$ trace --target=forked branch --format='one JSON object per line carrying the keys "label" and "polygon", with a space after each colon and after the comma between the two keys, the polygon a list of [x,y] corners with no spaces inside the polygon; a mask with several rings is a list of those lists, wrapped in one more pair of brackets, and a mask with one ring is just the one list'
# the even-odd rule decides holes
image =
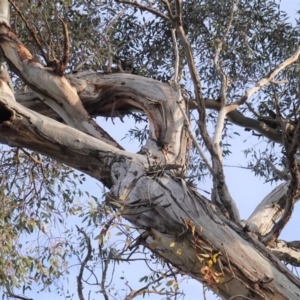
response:
{"label": "forked branch", "polygon": [[[7,24],[1,22],[0,27],[0,46],[6,59],[13,68],[13,69],[24,81],[28,86],[38,94],[40,99],[50,107],[70,126],[97,138],[120,149],[124,149],[120,145],[91,118],[85,109],[75,89],[71,85],[69,81],[63,76],[57,76],[55,69],[45,67],[35,59],[31,53],[13,32]],[[68,54],[65,53],[64,63],[66,63]]]}
{"label": "forked branch", "polygon": [[182,20],[182,10],[177,7],[182,5],[180,0],[176,2],[177,9],[175,18],[169,15],[177,32],[184,49],[187,60],[190,73],[194,88],[199,116],[199,120],[198,124],[202,137],[207,148],[211,155],[213,162],[214,177],[215,199],[214,203],[224,208],[228,213],[230,219],[238,223],[240,219],[238,210],[234,200],[231,196],[226,183],[223,168],[222,162],[207,131],[206,122],[206,112],[204,99],[202,93],[201,82],[196,67],[195,61],[190,43],[186,35],[181,22],[178,20]]}
{"label": "forked branch", "polygon": [[214,64],[218,74],[221,80],[221,88],[220,93],[221,107],[222,107],[219,113],[213,139],[213,144],[216,150],[216,152],[220,160],[222,161],[222,150],[220,145],[226,114],[225,106],[227,103],[227,98],[228,78],[221,67],[220,56],[224,42],[225,42],[229,34],[232,24],[234,17],[234,13],[236,4],[236,0],[231,0],[231,5],[230,12],[229,21],[224,34],[222,38],[218,43],[214,59]]}
{"label": "forked branch", "polygon": [[150,12],[155,15],[161,18],[166,20],[170,20],[169,17],[162,13],[151,7],[146,6],[141,4],[137,2],[134,2],[126,0],[116,0],[117,3],[121,3],[130,5],[135,6],[141,9],[141,10]]}
{"label": "forked branch", "polygon": [[263,87],[271,82],[274,78],[277,75],[283,70],[290,65],[295,62],[299,58],[300,52],[300,47],[299,47],[294,54],[294,55],[287,59],[272,70],[269,73],[266,77],[258,81],[254,87],[253,87],[249,90],[238,100],[230,105],[226,107],[226,112],[228,113],[235,110],[236,109],[241,105],[245,103],[252,95],[258,91]]}

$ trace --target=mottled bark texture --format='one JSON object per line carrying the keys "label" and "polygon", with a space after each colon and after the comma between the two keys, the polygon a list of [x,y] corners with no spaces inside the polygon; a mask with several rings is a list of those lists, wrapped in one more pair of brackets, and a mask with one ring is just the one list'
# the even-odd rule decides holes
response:
{"label": "mottled bark texture", "polygon": [[[190,145],[190,138],[186,129],[188,125],[185,120],[182,111],[188,115],[190,107],[196,104],[182,98],[180,87],[150,79],[129,74],[106,74],[91,72],[84,72],[65,76],[57,73],[53,68],[45,67],[36,60],[9,27],[8,18],[0,17],[0,46],[8,63],[32,90],[27,93],[13,95],[9,87],[0,80],[0,142],[13,147],[23,147],[36,151],[84,172],[100,181],[110,190],[106,197],[107,204],[119,211],[121,215],[138,228],[143,233],[136,241],[136,245],[143,245],[184,273],[189,275],[208,286],[224,299],[300,299],[300,281],[273,255],[271,249],[280,258],[285,257],[279,246],[267,248],[259,241],[260,237],[268,233],[273,223],[282,213],[273,207],[277,205],[284,206],[286,190],[283,185],[268,196],[253,214],[248,222],[233,222],[221,214],[219,208],[212,204],[210,200],[199,194],[194,186],[185,178]],[[135,111],[144,112],[149,121],[150,132],[146,142],[136,155],[123,149],[93,118],[97,116],[116,117],[125,115]],[[228,119],[238,125],[251,128],[278,142],[283,138],[266,125],[246,117],[234,110],[228,114]],[[207,99],[205,103],[206,108],[221,110],[220,102]],[[1,1],[0,5],[4,5],[8,1]],[[214,180],[218,181],[216,174]]]}

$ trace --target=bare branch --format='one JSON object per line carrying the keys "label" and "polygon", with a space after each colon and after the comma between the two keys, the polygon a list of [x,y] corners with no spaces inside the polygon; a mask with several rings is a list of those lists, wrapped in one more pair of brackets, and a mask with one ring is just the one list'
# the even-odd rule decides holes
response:
{"label": "bare branch", "polygon": [[[72,167],[83,171],[87,174],[100,180],[106,185],[111,186],[110,162],[113,157],[118,156],[129,157],[144,161],[147,165],[147,159],[141,155],[135,154],[120,150],[99,140],[93,138],[81,132],[63,124],[40,115],[27,109],[13,100],[13,95],[10,88],[6,85],[0,86],[0,142],[15,147],[24,147],[51,157]],[[87,166],[84,157],[89,156],[90,162]],[[105,153],[110,153],[110,155],[105,155]]]}
{"label": "bare branch", "polygon": [[166,15],[156,10],[151,7],[146,6],[141,4],[137,2],[130,1],[124,0],[116,0],[117,3],[129,4],[130,5],[135,6],[141,9],[142,10],[150,12],[159,17],[166,20],[171,20]]}
{"label": "bare branch", "polygon": [[182,43],[185,51],[192,80],[196,97],[198,111],[199,113],[199,121],[198,125],[205,144],[212,156],[216,155],[215,154],[212,142],[209,136],[206,126],[206,114],[204,100],[202,96],[202,89],[200,79],[196,68],[191,46],[185,34],[183,27],[175,24],[177,32]]}
{"label": "bare branch", "polygon": [[69,60],[70,52],[70,45],[68,29],[67,25],[59,16],[58,18],[61,22],[63,26],[64,38],[64,53],[62,58],[56,70],[57,74],[61,76],[62,76],[65,71]]}
{"label": "bare branch", "polygon": [[[219,57],[222,50],[223,44],[228,36],[232,25],[236,3],[234,2],[237,0],[231,0],[231,7],[230,12],[229,21],[224,34],[222,38],[218,43],[214,59],[214,64],[216,68],[217,72],[221,79],[221,90],[220,94],[221,104],[223,108],[227,103],[227,96],[226,96],[228,84],[228,80],[227,76],[223,71],[219,61]],[[226,109],[222,108],[219,114],[215,129],[213,140],[213,144],[215,148],[217,154],[222,162],[222,150],[220,146],[220,143],[226,115]]]}
{"label": "bare branch", "polygon": [[176,11],[176,16],[178,25],[180,26],[184,25],[182,23],[182,9],[181,0],[177,0],[175,1]]}
{"label": "bare branch", "polygon": [[242,298],[247,300],[251,300],[252,299],[243,295],[236,295],[231,297],[230,296],[229,300],[233,300],[237,298]]}
{"label": "bare branch", "polygon": [[277,66],[271,71],[269,73],[266,77],[257,82],[256,85],[246,92],[246,94],[242,96],[239,100],[226,107],[228,113],[236,109],[241,105],[245,103],[252,95],[261,89],[261,88],[270,83],[277,74],[288,66],[295,62],[298,58],[300,54],[300,47],[299,47],[294,54],[294,55],[287,59],[283,62]]}
{"label": "bare branch", "polygon": [[300,241],[287,242],[282,240],[279,240],[269,246],[269,248],[274,254],[277,258],[284,262],[297,267],[300,267]]}
{"label": "bare branch", "polygon": [[76,66],[74,70],[75,72],[77,71],[85,64],[90,60],[95,57],[95,54],[93,54],[89,56],[83,61]]}
{"label": "bare branch", "polygon": [[214,203],[218,205],[222,203],[224,208],[228,211],[229,217],[236,222],[239,222],[240,219],[238,210],[235,203],[230,194],[226,183],[222,163],[218,155],[215,150],[214,146],[209,136],[206,125],[206,113],[204,100],[202,96],[202,91],[200,79],[197,72],[191,46],[182,26],[179,25],[175,20],[173,23],[176,28],[177,32],[182,43],[184,48],[188,63],[189,69],[194,87],[194,92],[196,96],[197,107],[199,114],[199,120],[198,125],[204,142],[212,157],[213,162],[214,178],[214,185],[216,189],[217,193],[215,199],[220,199]]}
{"label": "bare branch", "polygon": [[106,287],[105,285],[107,274],[109,264],[111,260],[112,253],[112,249],[110,249],[107,257],[105,257],[104,263],[104,267],[102,271],[101,288],[101,292],[103,295],[105,300],[109,300],[109,299],[108,295],[106,291]]}
{"label": "bare branch", "polygon": [[56,75],[55,69],[45,67],[37,61],[12,31],[5,23],[0,23],[0,45],[3,51],[4,56],[13,68],[16,73],[20,75],[23,80],[36,92],[39,94],[39,98],[50,107],[70,126],[95,137],[121,149],[123,148],[105,131],[92,119],[84,108],[76,91],[65,77]]}
{"label": "bare branch", "polygon": [[193,133],[190,128],[190,123],[188,118],[186,114],[182,108],[180,104],[180,102],[178,102],[178,105],[183,116],[185,120],[186,126],[186,130],[188,131],[189,135],[193,142],[195,147],[196,147],[200,155],[207,166],[212,175],[214,174],[213,168],[212,167],[204,153],[201,147]]}
{"label": "bare branch", "polygon": [[173,21],[175,17],[173,14],[171,6],[169,0],[163,0],[163,2],[168,13],[170,19]]}
{"label": "bare branch", "polygon": [[293,211],[294,204],[300,195],[300,179],[298,167],[296,158],[297,146],[297,142],[299,137],[300,121],[299,119],[291,141],[287,133],[285,133],[285,148],[287,153],[286,156],[288,163],[290,171],[291,177],[290,183],[286,199],[286,203],[285,210],[280,220],[276,223],[274,225],[272,229],[268,234],[264,236],[262,240],[264,244],[269,245],[273,243],[278,237],[282,230],[289,220]]}
{"label": "bare branch", "polygon": [[122,10],[118,13],[116,17],[113,18],[113,20],[111,20],[107,26],[106,30],[105,31],[104,38],[107,45],[108,51],[108,62],[107,71],[110,72],[111,72],[111,68],[113,63],[113,56],[110,39],[108,33],[109,35],[109,32],[112,27],[123,14],[125,13],[126,9],[126,8]]}
{"label": "bare branch", "polygon": [[214,60],[214,64],[216,68],[217,72],[221,79],[221,91],[220,96],[222,105],[225,106],[227,101],[226,93],[228,84],[227,75],[224,73],[220,64],[219,57],[221,53],[223,45],[229,34],[232,25],[234,14],[236,4],[237,6],[236,0],[231,0],[231,6],[228,25],[227,26],[224,34],[221,40],[218,42],[215,54]]}
{"label": "bare branch", "polygon": [[300,250],[300,241],[289,241],[291,242],[287,242],[287,246],[295,249]]}
{"label": "bare branch", "polygon": [[19,15],[25,24],[26,27],[29,32],[33,38],[40,50],[41,54],[47,64],[48,60],[46,54],[44,51],[43,47],[41,43],[34,30],[30,27],[28,22],[27,21],[27,20],[23,14],[20,10],[14,3],[12,0],[8,0],[12,6],[13,6],[15,10]]}
{"label": "bare branch", "polygon": [[[196,67],[192,49],[189,40],[188,40],[182,25],[179,21],[180,17],[178,18],[174,17],[171,12],[170,8],[168,6],[168,0],[163,1],[166,5],[169,13],[169,17],[175,27],[184,49],[187,60],[190,73],[194,87],[194,91],[196,98],[199,115],[199,120],[198,125],[203,139],[206,146],[212,157],[213,162],[214,178],[214,185],[217,192],[216,197],[221,201],[216,201],[215,204],[223,204],[223,207],[227,210],[229,217],[237,223],[238,223],[240,219],[238,210],[236,205],[230,194],[230,193],[226,184],[222,163],[209,136],[206,125],[206,113],[204,101],[202,94],[202,89],[200,79]],[[176,5],[181,5],[179,0]]]}
{"label": "bare branch", "polygon": [[32,300],[34,299],[23,296],[17,295],[9,291],[7,293],[8,296],[15,299],[24,300]]}
{"label": "bare branch", "polygon": [[[160,291],[154,290],[156,289],[150,290],[149,289],[150,286],[158,283],[162,280],[172,276],[172,277],[177,275],[173,273],[175,272],[170,271],[172,272],[169,274],[166,273],[159,277],[154,280],[150,280],[148,284],[147,284],[143,287],[137,290],[133,290],[126,282],[126,284],[129,288],[131,291],[125,298],[124,300],[131,300],[136,297],[142,294],[143,294],[143,292],[147,291],[147,295],[148,293],[150,294],[167,295],[174,294],[176,295],[181,294],[176,291],[172,292]],[[173,280],[176,280],[176,276],[175,279]]]}
{"label": "bare branch", "polygon": [[82,262],[81,261],[80,269],[79,273],[77,277],[77,289],[78,295],[80,300],[85,300],[85,299],[83,295],[83,290],[82,279],[84,271],[85,268],[88,262],[91,258],[92,252],[92,248],[90,239],[85,232],[76,225],[78,232],[80,232],[84,237],[86,244],[87,248],[87,252],[86,256]]}
{"label": "bare branch", "polygon": [[275,221],[282,216],[284,209],[286,201],[286,196],[288,189],[289,182],[282,183],[269,193],[256,208],[248,220],[247,223],[251,232],[255,232],[259,235],[263,236],[270,232],[273,226]]}
{"label": "bare branch", "polygon": [[282,79],[284,80],[277,80],[279,81],[273,80],[269,81],[273,84],[279,84],[277,85],[281,84],[285,84],[289,82],[287,79]]}
{"label": "bare branch", "polygon": [[[80,98],[85,108],[92,117],[103,116],[111,116],[111,110],[103,109],[110,104],[106,101],[105,106],[100,104],[106,100],[102,97],[102,93],[101,89],[96,95],[89,92],[95,90],[96,87],[110,81],[110,75],[91,72],[89,74],[83,73],[72,74],[68,75],[67,77],[80,94]],[[271,128],[264,122],[247,117],[238,111],[234,110],[226,115],[229,121],[238,126],[254,130],[272,141],[279,143],[283,143],[282,133]],[[55,112],[54,112],[44,104],[39,101],[35,93],[31,92],[20,94],[16,94],[15,96],[18,102],[22,104],[22,105],[49,117],[54,118],[58,117]],[[221,110],[221,104],[219,101],[211,99],[204,99],[205,107],[207,109],[212,109],[217,111]],[[115,87],[119,87],[124,80],[128,77],[128,74],[119,73],[114,79]],[[119,109],[126,108],[129,113],[127,114],[132,114],[133,110],[137,111],[137,107],[130,109],[127,104],[123,102],[123,104],[119,103],[118,104]],[[191,99],[188,103],[190,110],[197,109],[197,102]],[[141,84],[144,84],[144,81],[148,81],[148,79],[139,77],[135,75],[130,74],[130,77],[138,79]],[[152,86],[155,84],[164,85],[163,83],[159,83],[156,81],[152,80]],[[75,68],[78,69],[86,62],[82,62]],[[125,84],[129,85],[129,81]],[[90,81],[93,77],[93,82]],[[92,58],[90,56],[87,60]],[[162,101],[166,101],[164,98]]]}
{"label": "bare branch", "polygon": [[[277,131],[270,127],[265,123],[245,116],[237,110],[234,110],[227,114],[228,120],[234,124],[238,125],[238,126],[254,130],[261,134],[272,141],[279,143],[283,143],[282,133]],[[211,99],[205,99],[205,105],[206,109],[212,109],[217,111],[221,111],[221,104],[219,101]],[[197,104],[195,100],[191,100],[189,104],[189,109],[193,109],[197,108]]]}

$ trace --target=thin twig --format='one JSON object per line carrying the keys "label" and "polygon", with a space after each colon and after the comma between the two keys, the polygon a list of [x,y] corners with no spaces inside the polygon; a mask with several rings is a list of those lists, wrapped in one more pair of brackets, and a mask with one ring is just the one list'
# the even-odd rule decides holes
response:
{"label": "thin twig", "polygon": [[219,61],[219,57],[222,50],[223,44],[228,36],[231,28],[234,17],[235,4],[235,0],[231,0],[231,7],[228,25],[222,38],[218,43],[214,59],[214,62],[217,72],[221,79],[221,90],[220,97],[222,105],[222,108],[219,113],[218,118],[215,129],[213,140],[213,144],[216,150],[217,155],[218,155],[220,160],[222,160],[222,150],[220,146],[220,143],[226,115],[227,114],[226,109],[222,109],[224,108],[227,102],[227,96],[226,96],[228,84],[228,79],[226,74],[224,73]]}
{"label": "thin twig", "polygon": [[87,253],[85,258],[81,263],[80,269],[79,273],[77,277],[77,286],[78,296],[80,300],[85,300],[84,296],[83,295],[83,290],[82,279],[85,267],[90,259],[92,254],[92,248],[90,239],[84,231],[77,226],[76,225],[78,232],[80,232],[84,237],[86,242],[87,248]]}
{"label": "thin twig", "polygon": [[213,177],[214,172],[212,167],[205,155],[201,147],[193,133],[190,128],[189,122],[188,118],[186,114],[182,108],[180,103],[179,101],[177,102],[180,110],[185,120],[186,124],[186,130],[188,131],[189,135],[193,142],[200,155],[207,166],[209,170]]}
{"label": "thin twig", "polygon": [[64,40],[64,53],[59,65],[59,74],[62,75],[66,69],[69,60],[70,52],[70,45],[68,29],[67,25],[63,20],[62,18],[58,17],[58,18],[61,22],[63,26]]}
{"label": "thin twig", "polygon": [[95,57],[95,54],[91,54],[93,55],[88,56],[85,60],[78,64],[73,71],[74,72],[78,71],[79,69],[91,59]]}
{"label": "thin twig", "polygon": [[[165,274],[163,275],[165,276],[161,276],[156,279],[151,281],[146,285],[138,290],[133,290],[126,282],[126,284],[130,290],[130,293],[126,296],[124,300],[131,300],[136,297],[140,295],[149,288],[149,286],[156,284],[154,283],[158,283],[162,280],[170,276],[171,275]],[[167,295],[167,292],[159,291],[157,291],[153,289],[154,290],[149,290],[146,292],[150,294]],[[177,292],[175,291],[172,293],[176,294]]]}
{"label": "thin twig", "polygon": [[246,102],[245,104],[249,110],[251,112],[252,112],[255,117],[259,118],[260,116],[261,115],[257,113],[253,108],[251,104]]}
{"label": "thin twig", "polygon": [[24,153],[36,164],[42,164],[42,160],[40,158],[39,160],[35,159],[32,155],[32,153],[30,153],[23,148],[20,148],[23,152]]}
{"label": "thin twig", "polygon": [[126,8],[125,8],[121,10],[122,11],[118,13],[116,17],[113,18],[111,22],[107,25],[104,36],[105,41],[107,45],[108,51],[108,62],[107,71],[110,72],[111,72],[111,68],[113,63],[113,56],[111,44],[109,36],[109,32],[111,28],[117,21],[125,12],[128,9]]}
{"label": "thin twig", "polygon": [[103,295],[105,300],[109,300],[108,293],[107,295],[105,284],[108,268],[108,266],[111,260],[112,250],[111,248],[109,251],[108,257],[105,259],[104,263],[104,267],[102,273],[101,288],[101,292]]}
{"label": "thin twig", "polygon": [[48,60],[45,53],[43,48],[39,40],[39,39],[34,31],[30,26],[27,21],[27,20],[20,10],[14,3],[12,0],[8,0],[9,2],[14,8],[21,18],[25,24],[27,29],[32,36],[34,40],[38,46],[41,52],[41,54],[47,64]]}
{"label": "thin twig", "polygon": [[23,296],[17,295],[13,293],[12,294],[9,290],[9,292],[7,292],[7,295],[10,297],[12,297],[16,299],[25,300],[34,300],[32,298],[28,298]]}
{"label": "thin twig", "polygon": [[277,74],[288,66],[295,62],[299,57],[300,53],[300,46],[295,53],[294,54],[294,55],[287,59],[272,70],[269,73],[266,77],[258,81],[254,87],[253,87],[249,90],[237,101],[226,107],[228,113],[236,109],[241,105],[245,103],[252,95],[261,89],[261,88],[270,83]]}

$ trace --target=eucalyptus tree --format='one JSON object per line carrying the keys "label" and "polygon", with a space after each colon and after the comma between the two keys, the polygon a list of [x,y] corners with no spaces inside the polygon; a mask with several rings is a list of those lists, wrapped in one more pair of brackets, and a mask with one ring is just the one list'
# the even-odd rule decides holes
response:
{"label": "eucalyptus tree", "polygon": [[[287,16],[273,0],[247,0],[129,1],[11,1],[1,0],[0,45],[3,57],[13,72],[14,94],[8,85],[5,74],[1,76],[0,99],[0,142],[13,148],[2,148],[1,221],[2,238],[0,282],[6,296],[25,299],[27,290],[37,282],[48,288],[67,271],[67,255],[82,257],[77,282],[78,298],[83,299],[84,272],[88,270],[96,279],[94,284],[107,300],[112,297],[105,281],[109,261],[128,260],[139,249],[148,249],[165,267],[165,273],[146,278],[144,287],[137,291],[131,290],[124,299],[131,299],[148,291],[178,297],[176,274],[185,274],[199,281],[223,299],[300,299],[300,281],[285,265],[299,266],[300,241],[279,241],[280,233],[289,220],[299,196],[298,146],[299,126],[299,26],[289,23]],[[284,181],[266,196],[247,220],[241,220],[237,200],[233,198],[224,174],[223,159],[235,151],[223,140],[230,138],[232,125],[243,127],[262,143],[260,151],[248,150],[248,169],[268,180]],[[64,240],[39,249],[34,256],[25,252],[19,238],[21,234],[47,235],[47,225],[68,222],[64,218],[75,213],[86,222],[84,227],[77,227],[82,239],[78,248]],[[148,128],[130,130],[131,137],[138,139],[142,146],[138,153],[131,153],[100,126],[105,118],[125,120],[128,115],[138,123],[148,122]],[[83,197],[82,189],[75,184],[85,178],[73,169],[90,176],[103,184],[106,189],[104,202],[99,201],[100,194],[86,211],[73,198]],[[109,228],[121,217],[140,233],[134,237],[129,235],[122,251],[107,248],[105,241]],[[205,177],[213,186],[209,199],[197,191],[197,181]],[[97,252],[92,246],[90,228],[102,226]],[[88,265],[90,260],[97,266],[96,255],[102,259],[102,280]],[[158,289],[160,280],[169,276],[173,278],[166,283],[171,289]],[[22,287],[24,295],[16,294]]]}

